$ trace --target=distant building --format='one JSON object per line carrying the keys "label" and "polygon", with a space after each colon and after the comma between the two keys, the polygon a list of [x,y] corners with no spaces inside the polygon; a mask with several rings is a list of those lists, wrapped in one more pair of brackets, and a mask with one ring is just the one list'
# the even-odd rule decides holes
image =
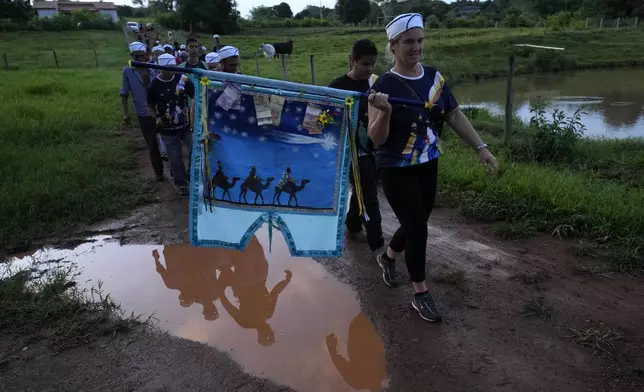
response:
{"label": "distant building", "polygon": [[97,2],[64,1],[46,1],[34,0],[33,7],[40,18],[51,17],[60,14],[69,14],[75,10],[83,9],[111,17],[112,21],[117,22],[118,20],[117,10],[114,3],[101,1]]}

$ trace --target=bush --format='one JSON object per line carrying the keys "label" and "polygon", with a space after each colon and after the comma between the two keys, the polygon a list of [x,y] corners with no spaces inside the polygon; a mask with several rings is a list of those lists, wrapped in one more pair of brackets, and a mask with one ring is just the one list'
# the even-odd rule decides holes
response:
{"label": "bush", "polygon": [[577,110],[572,117],[566,117],[563,111],[556,109],[552,115],[552,119],[548,119],[545,114],[545,105],[541,102],[536,102],[531,108],[532,115],[529,125],[529,129],[521,132],[510,144],[510,148],[514,157],[519,161],[543,163],[551,163],[572,162],[576,145],[583,135],[585,128],[581,121],[581,109]]}
{"label": "bush", "polygon": [[110,16],[93,13],[86,10],[76,10],[69,14],[59,14],[51,17],[41,18],[36,17],[26,22],[13,20],[0,20],[0,28],[4,31],[34,30],[37,31],[60,31],[80,29],[110,30],[119,28],[112,20]]}
{"label": "bush", "polygon": [[335,21],[327,19],[303,18],[304,19],[286,19],[273,18],[269,19],[264,19],[255,21],[241,20],[240,27],[242,31],[287,28],[310,27],[324,27],[339,26],[339,24]]}
{"label": "bush", "polygon": [[547,16],[546,23],[547,27],[555,29],[569,27],[573,19],[572,13],[568,12],[560,12],[555,14]]}

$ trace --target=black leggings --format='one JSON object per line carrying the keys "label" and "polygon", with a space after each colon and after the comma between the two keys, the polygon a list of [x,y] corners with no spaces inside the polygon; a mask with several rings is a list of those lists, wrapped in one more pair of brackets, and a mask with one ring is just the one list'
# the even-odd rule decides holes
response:
{"label": "black leggings", "polygon": [[423,164],[406,167],[381,168],[381,182],[385,195],[401,226],[396,231],[390,243],[389,247],[397,253],[405,251],[405,262],[412,282],[423,282],[426,278],[425,266],[426,258],[426,247],[428,235],[427,223],[434,204],[437,185],[437,174],[438,164],[437,159]]}

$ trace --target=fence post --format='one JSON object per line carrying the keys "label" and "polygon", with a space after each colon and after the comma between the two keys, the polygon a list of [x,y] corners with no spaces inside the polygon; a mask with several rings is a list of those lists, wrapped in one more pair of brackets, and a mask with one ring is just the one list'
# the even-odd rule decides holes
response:
{"label": "fence post", "polygon": [[6,70],[10,69],[9,68],[8,58],[6,53],[3,53],[3,57],[5,69]]}
{"label": "fence post", "polygon": [[585,23],[585,28],[587,28],[588,27],[589,19],[590,18],[586,18]]}
{"label": "fence post", "polygon": [[99,63],[97,53],[95,49],[93,49],[95,60],[96,65],[97,69],[99,67]]}
{"label": "fence post", "polygon": [[617,22],[616,28],[618,29],[620,24],[620,17],[618,17]]}
{"label": "fence post", "polygon": [[634,24],[634,28],[636,28],[638,23],[638,16],[636,16]]}
{"label": "fence post", "polygon": [[509,143],[512,130],[513,109],[512,105],[513,93],[513,77],[515,58],[514,52],[512,52],[508,59],[508,74],[506,92],[505,120],[504,133],[504,137],[506,145]]}
{"label": "fence post", "polygon": [[599,28],[601,29],[603,25],[603,18],[601,18],[600,21]]}
{"label": "fence post", "polygon": [[56,50],[52,50],[55,63],[56,68],[59,69],[59,65],[56,52],[54,51]]}
{"label": "fence post", "polygon": [[315,61],[315,57],[314,55],[310,55],[310,65],[311,69],[312,85],[315,85],[316,83],[316,76]]}
{"label": "fence post", "polygon": [[286,56],[283,53],[281,56],[280,54],[281,62],[282,72],[282,76],[283,80],[287,80]]}
{"label": "fence post", "polygon": [[256,68],[256,73],[258,77],[260,76],[260,72],[259,59],[259,55],[257,55],[255,56]]}

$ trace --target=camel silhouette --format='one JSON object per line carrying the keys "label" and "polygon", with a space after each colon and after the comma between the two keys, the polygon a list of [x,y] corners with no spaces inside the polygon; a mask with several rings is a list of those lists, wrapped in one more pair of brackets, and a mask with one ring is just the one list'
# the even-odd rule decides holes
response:
{"label": "camel silhouette", "polygon": [[288,201],[287,206],[291,206],[291,201],[295,200],[295,207],[299,207],[298,201],[296,195],[299,192],[305,188],[306,184],[310,183],[311,181],[307,179],[302,179],[300,185],[298,186],[293,182],[288,182],[281,186],[275,186],[275,194],[273,200],[273,204],[275,204],[277,200],[277,205],[281,206],[281,194],[286,192],[290,196]]}
{"label": "camel silhouette", "polygon": [[213,186],[212,194],[213,198],[217,199],[215,191],[218,187],[224,190],[223,191],[221,201],[225,200],[225,196],[228,195],[229,201],[233,201],[230,193],[230,189],[232,189],[240,179],[239,177],[234,177],[230,183],[224,175],[219,177],[215,176],[212,180],[212,188]]}
{"label": "camel silhouette", "polygon": [[248,204],[246,197],[249,190],[256,194],[255,195],[254,204],[257,204],[258,198],[261,199],[262,204],[265,204],[262,192],[269,188],[271,184],[274,179],[273,177],[267,179],[265,184],[262,184],[261,179],[256,177],[252,177],[248,176],[241,186],[241,192],[239,198],[239,202],[241,203],[243,198],[244,203]]}

